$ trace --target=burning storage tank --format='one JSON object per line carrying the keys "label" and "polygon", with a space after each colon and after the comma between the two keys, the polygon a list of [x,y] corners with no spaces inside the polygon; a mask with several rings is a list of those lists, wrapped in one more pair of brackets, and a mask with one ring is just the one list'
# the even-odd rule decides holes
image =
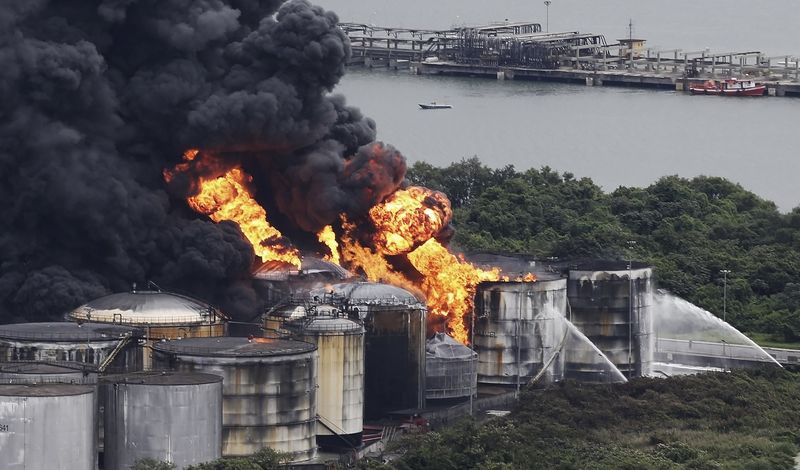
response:
{"label": "burning storage tank", "polygon": [[265,263],[253,273],[256,288],[269,309],[281,303],[305,297],[308,292],[322,284],[338,283],[353,277],[351,273],[337,264],[311,256],[303,256],[300,268],[289,267],[281,263]]}
{"label": "burning storage tank", "polygon": [[426,341],[426,400],[461,399],[476,395],[477,391],[477,366],[478,356],[476,352],[444,333],[437,333]]}
{"label": "burning storage tank", "polygon": [[355,447],[360,444],[363,429],[364,379],[364,329],[360,323],[344,317],[328,316],[311,316],[287,323],[287,328],[292,331],[302,340],[316,345],[318,352],[318,406],[317,443],[323,447]]}
{"label": "burning storage tank", "polygon": [[328,296],[332,299],[340,299],[347,316],[363,319],[365,331],[364,400],[365,404],[364,414],[367,419],[378,418],[392,411],[423,408],[425,403],[425,341],[427,309],[423,303],[408,291],[391,285],[367,282],[354,282],[333,285],[324,290],[311,291],[311,295],[321,300]]}
{"label": "burning storage tank", "polygon": [[178,469],[220,458],[222,446],[222,377],[211,374],[149,371],[102,377],[100,392],[104,395],[105,411],[104,416],[105,442],[104,461],[106,470],[130,469],[137,460],[146,458],[174,463]]}
{"label": "burning storage tank", "polygon": [[95,387],[86,385],[60,384],[16,385],[0,385],[0,468],[7,470],[43,469],[54,470],[92,470],[96,469],[95,410]]}
{"label": "burning storage tank", "polygon": [[308,460],[316,455],[317,368],[316,361],[316,347],[309,343],[285,339],[222,337],[218,338],[196,338],[159,342],[154,345],[154,364],[157,369],[174,369],[179,371],[212,373],[223,377],[223,439],[222,456],[227,457],[250,455],[265,447],[292,454],[294,462]]}
{"label": "burning storage tank", "polygon": [[567,288],[565,279],[541,274],[537,282],[484,282],[478,286],[475,305],[476,315],[474,345],[478,355],[478,383],[522,386],[539,375],[546,381],[560,380],[563,375],[563,355],[557,354],[563,343],[566,326],[564,320],[567,307]]}
{"label": "burning storage tank", "polygon": [[95,367],[82,363],[69,363],[65,362],[55,363],[49,363],[30,361],[15,361],[11,362],[0,363],[0,383],[7,384],[32,384],[53,383],[76,384],[97,384],[97,371]]}
{"label": "burning storage tank", "polygon": [[622,261],[598,261],[574,266],[569,272],[568,290],[572,323],[592,341],[626,377],[647,375],[651,360],[653,335],[652,312],[652,269],[641,263],[629,263]]}
{"label": "burning storage tank", "polygon": [[141,330],[127,326],[96,324],[82,324],[67,322],[44,322],[0,325],[0,361],[18,361],[73,362],[92,364],[101,371],[118,373],[141,370],[143,363],[142,349],[137,341],[144,336]]}

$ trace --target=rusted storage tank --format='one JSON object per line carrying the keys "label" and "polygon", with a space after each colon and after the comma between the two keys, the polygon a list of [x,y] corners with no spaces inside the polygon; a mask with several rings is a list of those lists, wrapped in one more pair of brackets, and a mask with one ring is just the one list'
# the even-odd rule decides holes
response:
{"label": "rusted storage tank", "polygon": [[142,348],[138,343],[142,336],[142,330],[126,326],[98,324],[82,324],[67,322],[43,322],[0,325],[0,362],[19,361],[72,362],[91,364],[107,372],[117,373],[141,370],[143,365]]}
{"label": "rusted storage tank", "polygon": [[598,261],[578,265],[569,270],[568,292],[572,323],[592,341],[626,377],[646,375],[651,361],[653,336],[652,317],[652,269],[646,265],[635,262],[631,265],[623,261]]}
{"label": "rusted storage tank", "polygon": [[7,470],[45,469],[52,470],[92,470],[96,469],[95,412],[95,387],[87,385],[59,384],[23,385],[19,384],[11,385],[0,385],[0,468]]}
{"label": "rusted storage tank", "polygon": [[378,418],[392,411],[425,408],[425,339],[427,310],[425,305],[410,292],[391,285],[367,282],[352,282],[332,285],[310,294],[321,299],[326,295],[332,298],[342,299],[344,312],[349,316],[363,320],[365,331],[365,417],[369,419]]}
{"label": "rusted storage tank", "polygon": [[486,384],[517,385],[522,386],[534,378],[541,372],[540,380],[551,381],[561,380],[563,373],[563,355],[557,354],[564,338],[565,330],[564,320],[567,307],[566,279],[552,277],[548,279],[543,275],[535,282],[484,282],[479,285],[476,295],[476,317],[474,337],[474,344],[478,357],[478,382]]}
{"label": "rusted storage tank", "polygon": [[363,429],[364,379],[364,329],[360,323],[347,318],[330,316],[314,316],[287,323],[287,328],[296,334],[299,339],[316,345],[318,350],[317,435],[317,442],[321,447],[338,448],[351,446],[355,447],[360,445]]}
{"label": "rusted storage tank", "polygon": [[223,376],[223,439],[222,456],[229,457],[250,455],[265,447],[292,454],[293,461],[309,460],[316,455],[317,374],[316,345],[304,342],[284,339],[260,338],[221,337],[217,338],[196,338],[159,342],[154,345],[154,366],[158,369],[170,369],[186,372],[203,372]]}
{"label": "rusted storage tank", "polygon": [[7,384],[36,384],[53,383],[76,384],[97,384],[97,372],[95,367],[81,363],[49,363],[30,361],[15,361],[13,362],[0,362],[0,383]]}
{"label": "rusted storage tank", "polygon": [[105,436],[104,469],[109,470],[122,470],[131,468],[137,460],[146,458],[173,463],[179,469],[220,458],[222,446],[222,376],[198,373],[149,371],[103,377],[100,382],[105,404],[104,424]]}
{"label": "rusted storage tank", "polygon": [[477,394],[477,366],[478,356],[476,352],[444,333],[437,333],[426,341],[426,400],[455,400],[468,398]]}

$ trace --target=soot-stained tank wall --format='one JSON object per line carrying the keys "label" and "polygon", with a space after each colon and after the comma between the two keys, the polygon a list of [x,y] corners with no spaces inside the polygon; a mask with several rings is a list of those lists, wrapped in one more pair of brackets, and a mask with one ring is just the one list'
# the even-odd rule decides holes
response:
{"label": "soot-stained tank wall", "polygon": [[372,306],[365,319],[365,414],[367,418],[377,418],[395,410],[423,408],[425,403],[425,355],[424,351],[426,320],[426,309],[401,306]]}
{"label": "soot-stained tank wall", "polygon": [[105,395],[105,447],[104,458],[105,470],[117,470],[130,469],[137,460],[146,458],[173,463],[179,469],[220,458],[222,446],[222,377],[210,374],[169,372],[140,372],[102,377],[100,391]]}
{"label": "soot-stained tank wall", "polygon": [[56,384],[38,385],[0,385],[0,468],[7,470],[45,469],[52,470],[92,470],[96,469],[95,410],[95,387],[86,385]]}
{"label": "soot-stained tank wall", "polygon": [[364,329],[359,322],[347,318],[326,316],[315,316],[286,323],[288,329],[296,334],[299,339],[316,345],[318,349],[318,387],[317,400],[318,406],[317,443],[324,447],[337,448],[360,445],[363,428],[364,382]]}
{"label": "soot-stained tank wall", "polygon": [[640,263],[635,263],[628,269],[628,262],[598,262],[579,266],[569,271],[568,291],[572,323],[593,342],[627,378],[647,374],[652,354],[653,329],[652,324],[652,269]]}
{"label": "soot-stained tank wall", "polygon": [[567,310],[566,279],[544,279],[534,282],[488,282],[480,284],[476,296],[476,320],[474,336],[475,349],[478,354],[478,382],[487,384],[524,385],[541,371],[543,366],[548,365],[547,375],[550,381],[560,379],[563,374],[563,361],[554,355],[564,337],[565,327],[563,320]]}
{"label": "soot-stained tank wall", "polygon": [[[82,324],[67,322],[43,322],[0,325],[0,361],[19,361],[76,362],[90,364],[98,367],[105,365],[105,372],[118,373],[141,370],[143,365],[142,349],[137,342],[144,336],[141,330],[126,326],[86,323]],[[112,358],[112,353],[118,350]]]}
{"label": "soot-stained tank wall", "polygon": [[218,338],[195,338],[155,343],[153,356],[155,369],[170,369],[187,372],[203,372],[223,376],[223,457],[249,456],[264,447],[291,454],[294,461],[309,460],[316,455],[317,370],[316,347],[310,343],[283,339],[222,337]]}
{"label": "soot-stained tank wall", "polygon": [[425,404],[425,339],[427,310],[424,304],[411,293],[398,287],[379,283],[363,282],[349,282],[328,286],[318,291],[312,291],[311,295],[322,299],[326,297],[345,299],[346,305],[344,309],[348,314],[363,320],[365,331],[365,418],[370,419],[378,418],[392,411],[423,408]]}

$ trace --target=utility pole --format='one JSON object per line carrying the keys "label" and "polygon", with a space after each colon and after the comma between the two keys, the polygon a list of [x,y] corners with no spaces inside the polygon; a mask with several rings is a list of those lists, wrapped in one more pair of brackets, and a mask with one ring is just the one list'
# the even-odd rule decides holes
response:
{"label": "utility pole", "polygon": [[551,0],[545,0],[544,3],[546,7],[546,32],[549,32],[549,7],[551,4],[552,3]]}
{"label": "utility pole", "polygon": [[719,271],[724,275],[723,283],[723,321],[727,322],[726,321],[727,299],[727,275],[732,271],[727,269],[723,269]]}
{"label": "utility pole", "polygon": [[629,344],[628,347],[628,371],[629,377],[633,376],[633,371],[632,367],[633,363],[632,351],[633,325],[633,316],[634,294],[633,290],[632,267],[633,249],[636,244],[636,240],[627,240],[628,250],[628,254],[629,262],[628,260],[629,282],[629,298],[628,339]]}

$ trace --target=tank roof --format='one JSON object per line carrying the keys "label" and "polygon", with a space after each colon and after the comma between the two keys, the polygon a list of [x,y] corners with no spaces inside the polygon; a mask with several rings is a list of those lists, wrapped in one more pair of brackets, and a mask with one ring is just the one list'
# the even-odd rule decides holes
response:
{"label": "tank roof", "polygon": [[451,359],[472,359],[476,357],[477,353],[448,335],[444,333],[436,333],[434,336],[426,341],[426,356],[430,358]]}
{"label": "tank roof", "polygon": [[567,282],[566,278],[558,277],[547,279],[538,279],[535,281],[484,281],[479,284],[478,289],[485,289],[489,287],[498,287],[500,291],[515,292],[535,291],[536,292],[566,289]]}
{"label": "tank roof", "polygon": [[62,384],[0,384],[0,396],[35,397],[45,397],[74,396],[92,393],[95,387],[86,385]]}
{"label": "tank roof", "polygon": [[49,322],[38,322],[0,325],[0,338],[16,340],[80,341],[106,341],[121,338],[127,335],[138,337],[143,335],[142,331],[133,327],[98,323]]}
{"label": "tank roof", "polygon": [[585,260],[569,264],[569,269],[577,271],[625,271],[629,269],[636,270],[650,268],[651,266],[646,263],[637,261],[633,261],[630,263],[626,260]]}
{"label": "tank roof", "polygon": [[349,299],[351,304],[397,305],[415,306],[422,303],[414,294],[402,288],[387,284],[370,282],[353,282],[349,283],[340,283],[321,289],[311,291],[312,296],[322,296],[331,294]]}
{"label": "tank roof", "polygon": [[108,323],[119,323],[135,325],[170,325],[207,324],[224,317],[217,309],[201,301],[182,295],[168,292],[156,291],[132,291],[134,292],[116,293],[93,300],[75,309],[69,313],[69,317],[74,320],[78,320]]}
{"label": "tank roof", "polygon": [[221,382],[223,380],[222,376],[207,373],[185,372],[161,371],[140,371],[131,373],[105,376],[100,378],[100,383],[121,383],[137,385],[197,385]]}
{"label": "tank roof", "polygon": [[294,327],[303,332],[318,333],[341,333],[356,334],[363,333],[363,328],[361,324],[344,317],[317,316],[315,317],[309,317],[291,322],[290,327]]}
{"label": "tank roof", "polygon": [[56,363],[52,362],[19,361],[8,362],[0,363],[0,373],[27,374],[35,375],[40,374],[59,374],[72,373],[95,372],[96,368],[89,364],[82,363],[60,362]]}
{"label": "tank roof", "polygon": [[155,343],[153,347],[157,351],[181,355],[216,357],[256,357],[290,355],[306,353],[316,350],[316,346],[310,343],[279,338],[258,338],[230,337],[214,337],[210,338],[191,338]]}
{"label": "tank roof", "polygon": [[290,278],[306,276],[327,276],[330,278],[344,280],[355,276],[353,274],[342,267],[332,262],[321,259],[317,257],[304,255],[301,261],[301,266],[299,270],[292,266],[277,262],[268,262],[263,264],[253,272],[253,277],[256,279],[272,281],[284,281]]}

